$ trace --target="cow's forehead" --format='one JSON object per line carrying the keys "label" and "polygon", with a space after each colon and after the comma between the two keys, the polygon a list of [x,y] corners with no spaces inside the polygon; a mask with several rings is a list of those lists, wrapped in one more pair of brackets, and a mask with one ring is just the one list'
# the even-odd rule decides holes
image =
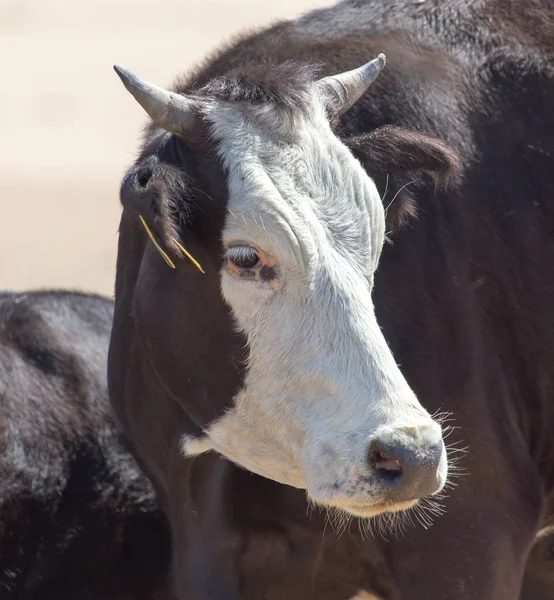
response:
{"label": "cow's forehead", "polygon": [[326,118],[323,105],[315,97],[312,107],[298,115],[280,115],[263,106],[258,113],[222,103],[213,109],[209,117],[220,158],[227,173],[228,207],[227,225],[223,233],[228,239],[254,238],[264,247],[274,248],[277,255],[287,254],[297,259],[301,256],[305,265],[313,264],[313,257],[326,248],[332,247],[355,257],[363,266],[372,263],[371,256],[375,247],[382,245],[383,225],[382,205],[376,187],[359,163],[333,133]]}

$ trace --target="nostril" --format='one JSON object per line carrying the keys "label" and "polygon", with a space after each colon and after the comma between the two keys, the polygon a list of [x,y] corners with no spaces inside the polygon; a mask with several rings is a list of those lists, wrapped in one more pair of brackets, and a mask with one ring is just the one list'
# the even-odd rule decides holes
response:
{"label": "nostril", "polygon": [[401,501],[410,501],[433,495],[442,489],[444,482],[444,474],[441,469],[445,455],[443,442],[427,444],[424,435],[420,440],[404,439],[404,429],[398,429],[390,433],[386,432],[370,442],[367,457],[368,466],[371,471],[370,478],[386,492],[388,500]]}
{"label": "nostril", "polygon": [[371,454],[371,464],[381,479],[390,482],[395,482],[399,481],[403,473],[402,467],[399,460],[381,450],[374,449]]}

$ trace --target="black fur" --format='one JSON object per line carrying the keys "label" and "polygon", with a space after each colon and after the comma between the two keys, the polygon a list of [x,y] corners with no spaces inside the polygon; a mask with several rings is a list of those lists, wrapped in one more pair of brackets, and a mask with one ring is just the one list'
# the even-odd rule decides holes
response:
{"label": "black fur", "polygon": [[211,80],[196,93],[200,96],[213,97],[225,102],[241,102],[251,104],[269,104],[293,114],[298,111],[303,112],[307,109],[306,104],[309,97],[311,83],[315,80],[316,67],[311,65],[294,61],[287,61],[279,64],[266,63],[254,65],[243,68],[236,68],[225,75]]}
{"label": "black fur", "polygon": [[8,600],[158,600],[168,597],[165,589],[169,560],[169,532],[151,486],[127,451],[110,414],[106,387],[105,364],[114,303],[102,297],[59,291],[4,293],[0,296],[0,494],[0,598]]}

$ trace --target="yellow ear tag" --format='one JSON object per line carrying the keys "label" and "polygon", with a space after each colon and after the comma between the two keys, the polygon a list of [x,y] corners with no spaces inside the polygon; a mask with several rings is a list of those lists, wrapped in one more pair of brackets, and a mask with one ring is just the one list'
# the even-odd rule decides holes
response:
{"label": "yellow ear tag", "polygon": [[157,241],[153,233],[150,229],[142,215],[139,214],[139,218],[141,221],[144,227],[152,242],[163,258],[168,265],[173,269],[177,268],[168,255],[162,248]]}
{"label": "yellow ear tag", "polygon": [[177,239],[173,238],[172,238],[175,243],[183,253],[197,268],[201,273],[205,274],[205,272],[201,266],[198,262],[180,243]]}

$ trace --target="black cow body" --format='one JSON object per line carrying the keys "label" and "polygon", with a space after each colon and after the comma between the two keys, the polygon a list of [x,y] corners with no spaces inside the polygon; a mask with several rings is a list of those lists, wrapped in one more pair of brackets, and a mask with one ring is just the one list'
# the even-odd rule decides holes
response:
{"label": "black cow body", "polygon": [[[418,218],[390,234],[393,243],[386,246],[376,275],[374,297],[379,322],[404,374],[428,411],[451,411],[458,427],[447,440],[469,449],[461,464],[465,473],[444,503],[446,511],[429,529],[415,526],[397,539],[368,541],[363,527],[354,522],[339,536],[323,514],[308,508],[303,492],[254,476],[211,453],[185,460],[180,453],[182,435],[198,435],[241,386],[241,341],[236,339],[227,314],[214,311],[219,302],[218,239],[225,213],[225,175],[203,154],[152,128],[139,160],[121,189],[125,209],[137,198],[145,208],[172,197],[174,213],[188,213],[174,225],[208,272],[204,277],[188,267],[176,275],[157,257],[135,215],[125,210],[120,227],[115,319],[109,359],[109,384],[113,405],[133,444],[135,454],[154,482],[172,523],[176,597],[189,600],[310,598],[347,600],[365,589],[387,600],[515,600],[519,597],[526,557],[547,511],[547,495],[554,489],[554,335],[552,265],[554,261],[554,69],[554,14],[550,1],[409,2],[351,0],[237,41],[176,89],[185,94],[238,67],[289,60],[321,63],[324,76],[357,66],[383,51],[389,64],[376,84],[341,120],[336,131],[378,183],[392,227],[416,207]],[[358,137],[384,125],[399,126],[438,138],[456,151],[464,173],[448,191],[436,191],[432,182],[420,179],[411,187],[406,171],[382,170],[370,144],[360,147]],[[182,180],[194,181],[192,202],[178,197]],[[163,241],[165,222],[154,209]]]}
{"label": "black cow body", "polygon": [[164,589],[169,565],[169,538],[165,519],[160,512],[151,486],[123,445],[110,413],[107,396],[105,366],[113,312],[113,302],[103,298],[74,293],[73,292],[0,293],[0,594],[1,599],[26,600],[155,600],[167,597]]}

